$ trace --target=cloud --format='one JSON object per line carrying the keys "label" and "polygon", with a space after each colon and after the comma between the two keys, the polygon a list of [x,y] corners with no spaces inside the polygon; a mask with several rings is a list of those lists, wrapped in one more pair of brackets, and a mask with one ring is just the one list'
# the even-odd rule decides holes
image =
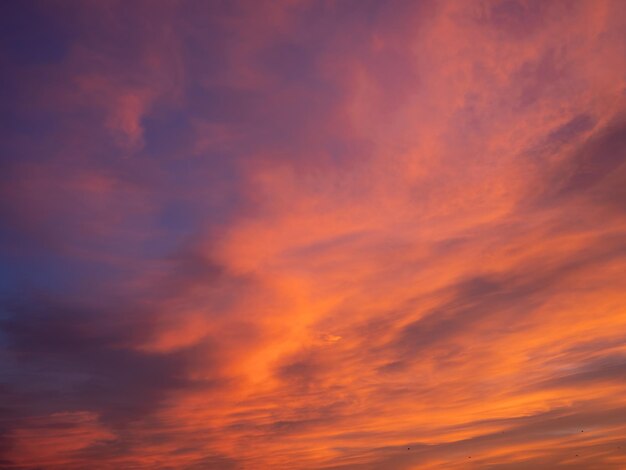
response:
{"label": "cloud", "polygon": [[0,414],[0,467],[61,469],[170,468],[504,468],[622,468],[624,348],[624,121],[624,6],[618,1],[548,3],[496,0],[477,3],[392,1],[217,2],[39,4],[3,7],[9,20],[1,35],[0,62],[4,70],[0,171]]}

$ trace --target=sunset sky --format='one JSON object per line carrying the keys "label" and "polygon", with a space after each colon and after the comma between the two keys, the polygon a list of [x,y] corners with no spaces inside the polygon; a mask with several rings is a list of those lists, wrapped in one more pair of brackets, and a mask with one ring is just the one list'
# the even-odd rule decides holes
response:
{"label": "sunset sky", "polygon": [[393,0],[3,0],[0,11],[0,470],[39,470],[492,469],[626,470],[626,0],[397,1]]}

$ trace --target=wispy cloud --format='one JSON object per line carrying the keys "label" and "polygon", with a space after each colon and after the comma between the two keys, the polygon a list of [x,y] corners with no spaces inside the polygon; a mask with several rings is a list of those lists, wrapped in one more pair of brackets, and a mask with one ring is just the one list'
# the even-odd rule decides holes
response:
{"label": "wispy cloud", "polygon": [[378,2],[379,1],[211,2],[5,3],[1,8],[0,64],[3,70],[0,182],[0,467],[21,469],[214,468],[394,468],[543,468],[618,469],[626,466],[626,316],[626,252],[625,5],[619,1]]}

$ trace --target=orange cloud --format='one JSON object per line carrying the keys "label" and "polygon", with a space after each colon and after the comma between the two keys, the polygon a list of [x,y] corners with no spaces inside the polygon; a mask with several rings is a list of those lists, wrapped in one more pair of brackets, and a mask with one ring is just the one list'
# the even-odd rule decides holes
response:
{"label": "orange cloud", "polygon": [[[621,2],[535,2],[504,0],[479,2],[281,2],[264,6],[248,2],[67,6],[66,16],[50,5],[49,27],[64,53],[41,58],[17,40],[7,60],[14,71],[9,85],[31,102],[10,101],[14,126],[6,147],[23,158],[5,163],[0,213],[6,222],[7,287],[2,293],[2,364],[7,374],[0,452],[8,468],[396,468],[623,468],[626,464],[624,383],[626,362],[625,229],[624,8]],[[43,92],[32,70],[45,71],[53,79]]]}

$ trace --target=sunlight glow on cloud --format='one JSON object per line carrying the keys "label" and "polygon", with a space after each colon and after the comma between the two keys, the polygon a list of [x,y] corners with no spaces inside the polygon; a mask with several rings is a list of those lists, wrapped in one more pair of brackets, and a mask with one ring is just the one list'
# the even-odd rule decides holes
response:
{"label": "sunlight glow on cloud", "polygon": [[429,469],[626,468],[626,3],[618,0],[558,1],[521,0],[449,1],[176,1],[40,2],[32,0],[1,5],[0,61],[3,69],[0,196],[0,463],[2,469]]}

